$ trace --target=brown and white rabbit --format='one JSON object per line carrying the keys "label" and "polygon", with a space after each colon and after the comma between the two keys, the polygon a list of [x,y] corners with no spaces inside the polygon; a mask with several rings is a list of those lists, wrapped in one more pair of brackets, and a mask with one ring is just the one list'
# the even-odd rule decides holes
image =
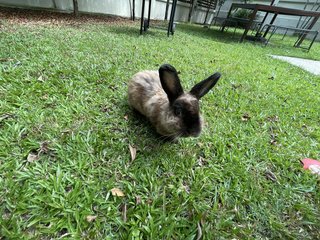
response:
{"label": "brown and white rabbit", "polygon": [[159,69],[159,71],[143,71],[134,75],[128,84],[128,94],[129,104],[135,109],[148,118],[159,134],[174,139],[180,137],[196,137],[200,135],[202,127],[202,119],[199,110],[199,99],[205,95],[217,82],[221,75],[217,72],[194,86],[190,92],[184,92],[179,79],[178,74],[175,68],[168,64],[164,64]]}

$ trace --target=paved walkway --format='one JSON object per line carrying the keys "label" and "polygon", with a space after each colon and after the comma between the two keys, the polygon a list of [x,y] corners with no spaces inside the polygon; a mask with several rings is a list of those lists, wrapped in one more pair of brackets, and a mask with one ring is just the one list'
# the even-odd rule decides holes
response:
{"label": "paved walkway", "polygon": [[292,57],[281,56],[273,55],[269,55],[272,57],[276,59],[281,59],[279,60],[285,61],[291,64],[299,67],[307,71],[316,75],[320,75],[320,61],[317,61],[305,59]]}

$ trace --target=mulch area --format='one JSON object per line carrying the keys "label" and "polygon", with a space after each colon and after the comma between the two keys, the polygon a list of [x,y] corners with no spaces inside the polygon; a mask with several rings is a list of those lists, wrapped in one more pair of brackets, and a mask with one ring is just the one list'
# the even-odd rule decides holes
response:
{"label": "mulch area", "polygon": [[11,24],[32,25],[70,25],[74,26],[93,23],[96,24],[121,25],[127,25],[135,23],[127,18],[105,15],[82,14],[76,18],[72,13],[66,13],[56,12],[45,10],[32,10],[28,9],[12,8],[0,7],[0,27],[1,25],[1,21]]}

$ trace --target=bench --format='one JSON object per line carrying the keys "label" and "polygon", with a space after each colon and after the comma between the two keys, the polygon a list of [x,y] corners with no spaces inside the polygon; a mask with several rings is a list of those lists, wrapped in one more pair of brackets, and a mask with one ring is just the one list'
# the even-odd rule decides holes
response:
{"label": "bench", "polygon": [[[245,28],[246,26],[249,22],[249,20],[244,18],[231,17],[227,18],[219,17],[214,17],[211,22],[209,26],[214,25],[217,23],[220,25],[220,30],[221,32],[222,28],[226,29],[226,32],[229,27],[233,27],[234,28],[233,35],[234,35],[237,29]],[[257,21],[253,21],[253,25],[251,26],[251,30],[255,32],[258,28],[259,24],[261,24],[261,23]]]}

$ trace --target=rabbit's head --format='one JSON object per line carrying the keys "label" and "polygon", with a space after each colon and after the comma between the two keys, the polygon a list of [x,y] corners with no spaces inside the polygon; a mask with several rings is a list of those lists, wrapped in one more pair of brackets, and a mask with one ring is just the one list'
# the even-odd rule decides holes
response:
{"label": "rabbit's head", "polygon": [[196,137],[200,135],[202,127],[202,119],[200,114],[199,105],[199,99],[205,95],[217,82],[221,76],[218,72],[212,75],[211,76],[195,85],[189,92],[184,92],[179,80],[178,74],[175,68],[169,64],[165,64],[160,67],[159,71],[159,75],[161,83],[163,89],[167,95],[169,102],[169,111],[172,119],[176,122],[174,125],[175,126],[172,130],[174,135],[178,137]]}

